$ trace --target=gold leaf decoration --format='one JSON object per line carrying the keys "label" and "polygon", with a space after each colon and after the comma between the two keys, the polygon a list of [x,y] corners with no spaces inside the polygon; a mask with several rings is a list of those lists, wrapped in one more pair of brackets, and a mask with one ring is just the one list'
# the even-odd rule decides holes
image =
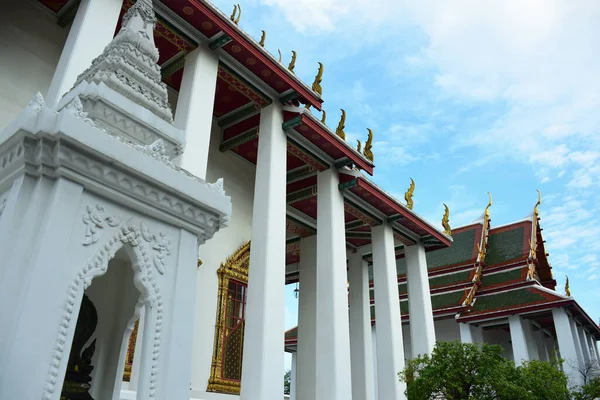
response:
{"label": "gold leaf decoration", "polygon": [[279,59],[278,57],[278,62],[280,62],[281,64],[282,59],[282,55],[280,49],[278,49]]}
{"label": "gold leaf decoration", "polygon": [[442,225],[444,229],[444,234],[451,236],[451,228],[449,222],[449,214],[450,214],[448,206],[445,204],[443,204],[445,208],[445,211],[442,220]]}
{"label": "gold leaf decoration", "polygon": [[541,194],[540,190],[537,190],[536,188],[536,190],[538,194],[538,199],[534,207],[534,212],[533,210],[534,215],[534,219],[535,217],[536,221],[539,215],[538,207],[541,203]]}
{"label": "gold leaf decoration", "polygon": [[336,129],[336,135],[345,140],[345,134],[344,129],[345,127],[346,113],[344,109],[341,109],[342,114],[340,120]]}
{"label": "gold leaf decoration", "polygon": [[241,7],[238,3],[237,7],[238,5],[238,13],[237,17],[234,22],[237,26],[239,22],[241,17],[242,11]]}
{"label": "gold leaf decoration", "polygon": [[570,287],[569,283],[569,279],[567,275],[566,277],[565,288],[565,292],[566,296],[571,297]]}
{"label": "gold leaf decoration", "polygon": [[318,62],[319,66],[319,68],[316,76],[312,85],[312,90],[320,95],[322,95],[322,88],[320,84],[321,84],[324,70],[324,65],[320,62]]}
{"label": "gold leaf decoration", "polygon": [[374,160],[374,156],[372,152],[373,133],[371,129],[367,128],[368,132],[368,138],[365,144],[363,154],[369,161],[373,162]]}
{"label": "gold leaf decoration", "polygon": [[266,33],[263,29],[261,32],[262,32],[261,38],[259,44],[262,47],[264,47],[266,38]]}
{"label": "gold leaf decoration", "polygon": [[490,192],[487,192],[489,196],[489,200],[488,204],[485,209],[484,214],[485,212],[485,217],[489,219],[490,218],[490,214],[489,210],[492,205],[492,196]]}
{"label": "gold leaf decoration", "polygon": [[409,187],[404,196],[406,203],[408,209],[412,210],[414,205],[413,200],[413,196],[415,188],[415,184],[414,180],[410,177],[411,183]]}
{"label": "gold leaf decoration", "polygon": [[232,13],[230,17],[230,19],[233,23],[234,22],[236,17],[238,6],[236,5],[234,5],[234,8]]}
{"label": "gold leaf decoration", "polygon": [[362,148],[362,144],[361,144],[360,140],[357,140],[357,152],[359,152],[360,153]]}
{"label": "gold leaf decoration", "polygon": [[297,55],[296,51],[292,50],[292,57],[290,62],[288,66],[289,71],[295,74],[294,71],[296,60]]}
{"label": "gold leaf decoration", "polygon": [[326,117],[327,115],[325,110],[322,110],[322,116],[321,123],[325,125],[326,123]]}

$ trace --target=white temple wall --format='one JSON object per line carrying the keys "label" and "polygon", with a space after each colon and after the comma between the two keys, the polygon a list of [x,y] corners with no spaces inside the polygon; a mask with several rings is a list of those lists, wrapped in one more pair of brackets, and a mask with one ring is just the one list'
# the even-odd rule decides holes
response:
{"label": "white temple wall", "polygon": [[23,109],[38,91],[44,95],[47,92],[69,31],[65,28],[61,28],[56,21],[56,16],[42,5],[32,0],[20,0],[16,1],[4,1],[2,5],[3,10],[0,14],[0,130],[20,114]]}
{"label": "white temple wall", "polygon": [[434,325],[436,337],[436,341],[460,341],[460,333],[459,326],[454,317],[449,318],[434,321]]}
{"label": "white temple wall", "polygon": [[206,393],[213,354],[218,288],[218,277],[216,272],[221,264],[236,250],[251,238],[252,215],[254,192],[255,166],[242,159],[231,152],[221,153],[219,149],[221,131],[215,120],[213,120],[208,164],[207,181],[212,182],[220,177],[224,177],[224,187],[227,195],[231,196],[232,206],[232,211],[228,228],[215,234],[213,238],[206,244],[200,247],[199,254],[202,264],[198,269],[198,273],[196,305],[196,317],[194,331],[195,338],[194,343],[192,375],[191,379],[192,397],[203,400],[218,399],[234,399],[238,396]]}

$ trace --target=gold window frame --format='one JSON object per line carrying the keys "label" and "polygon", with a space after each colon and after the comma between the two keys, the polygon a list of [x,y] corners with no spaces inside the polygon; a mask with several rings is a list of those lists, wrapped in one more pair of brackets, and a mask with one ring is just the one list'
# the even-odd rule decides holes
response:
{"label": "gold window frame", "polygon": [[[217,307],[213,356],[211,367],[211,371],[207,391],[231,394],[240,394],[240,382],[222,378],[223,364],[223,354],[225,321],[227,309],[228,291],[230,279],[247,285],[248,281],[248,270],[250,258],[250,240],[238,249],[222,264],[217,272],[219,279],[219,285]],[[239,353],[242,354],[242,348]]]}

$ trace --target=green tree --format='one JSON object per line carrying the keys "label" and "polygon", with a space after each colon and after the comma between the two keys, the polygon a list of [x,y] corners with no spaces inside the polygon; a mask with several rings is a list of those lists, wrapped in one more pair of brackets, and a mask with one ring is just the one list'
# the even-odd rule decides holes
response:
{"label": "green tree", "polygon": [[407,383],[406,393],[409,400],[427,400],[441,398],[449,400],[543,400],[568,400],[567,378],[557,367],[549,363],[534,361],[526,363],[521,367],[516,368],[513,362],[502,357],[502,347],[495,345],[485,345],[481,347],[473,344],[464,344],[457,342],[439,342],[430,356],[421,356],[407,362],[407,368],[398,375]]}
{"label": "green tree", "polygon": [[572,395],[575,400],[592,400],[600,398],[600,378],[593,378],[577,392]]}
{"label": "green tree", "polygon": [[290,395],[291,385],[291,370],[288,370],[284,375],[284,394]]}

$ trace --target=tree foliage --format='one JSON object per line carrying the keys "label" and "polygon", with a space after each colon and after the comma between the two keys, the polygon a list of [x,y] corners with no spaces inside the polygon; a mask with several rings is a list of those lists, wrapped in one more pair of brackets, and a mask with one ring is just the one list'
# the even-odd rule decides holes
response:
{"label": "tree foliage", "polygon": [[288,370],[284,375],[284,394],[290,395],[291,385],[291,370]]}
{"label": "tree foliage", "polygon": [[534,360],[516,368],[513,362],[502,357],[502,346],[484,344],[482,347],[472,344],[464,344],[457,342],[438,342],[431,356],[425,355],[408,361],[406,369],[399,374],[401,379],[407,383],[406,393],[409,400],[431,400],[441,398],[453,400],[564,400],[568,399],[567,378],[554,364]]}

